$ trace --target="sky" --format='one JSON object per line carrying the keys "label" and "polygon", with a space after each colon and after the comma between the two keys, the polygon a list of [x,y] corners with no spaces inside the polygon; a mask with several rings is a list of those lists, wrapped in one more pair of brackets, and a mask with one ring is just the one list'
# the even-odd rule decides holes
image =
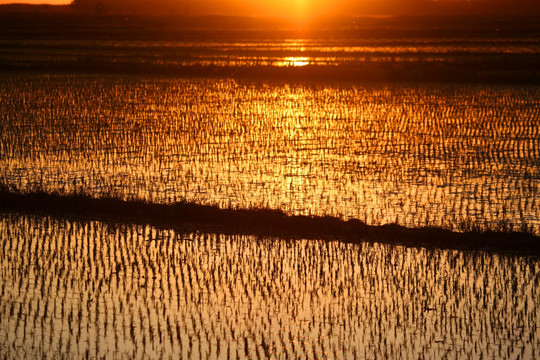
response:
{"label": "sky", "polygon": [[0,0],[0,4],[22,3],[25,4],[44,4],[44,3],[56,5],[63,5],[68,4],[72,1],[60,0]]}
{"label": "sky", "polygon": [[[123,11],[140,15],[151,12],[178,13],[196,15],[212,14],[227,15],[277,17],[308,18],[329,15],[381,15],[404,14],[415,15],[434,14],[488,14],[492,13],[505,14],[521,13],[526,14],[535,13],[540,14],[540,0],[332,0],[237,0],[76,0],[87,5],[87,9],[92,8],[97,2],[101,2],[109,13],[114,13]],[[39,4],[44,2],[50,4],[70,4],[65,0],[0,0],[0,4],[17,2],[18,3]]]}

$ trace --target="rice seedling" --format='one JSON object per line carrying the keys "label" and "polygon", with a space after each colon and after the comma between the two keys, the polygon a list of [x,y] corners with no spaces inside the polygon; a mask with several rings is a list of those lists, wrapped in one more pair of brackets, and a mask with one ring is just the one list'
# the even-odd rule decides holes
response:
{"label": "rice seedling", "polygon": [[540,225],[537,202],[539,145],[538,128],[540,109],[538,90],[533,86],[425,85],[291,84],[222,80],[80,75],[33,76],[22,74],[1,74],[0,99],[3,106],[0,148],[0,184],[9,191],[74,193],[162,203],[185,201],[228,208],[259,209],[280,209],[291,215],[325,215],[361,220],[371,225],[395,223],[411,227],[434,226],[457,230],[504,230],[501,224],[539,234]]}
{"label": "rice seedling", "polygon": [[[515,230],[540,236],[540,209],[537,196],[540,177],[540,95],[536,86],[324,83],[113,75],[1,73],[0,82],[0,193],[32,195],[51,200],[46,194],[73,196],[76,211],[87,211],[92,199],[101,198],[111,211],[116,200],[129,200],[137,208],[115,225],[113,217],[77,219],[10,212],[0,213],[0,357],[30,358],[295,358],[482,358],[539,357],[539,262],[536,256],[407,247],[364,242],[339,242],[296,233],[295,241],[252,230],[239,234],[236,228],[261,228],[289,222],[305,229],[315,224],[336,235],[336,229],[353,229],[390,224],[371,233],[393,239],[399,225],[428,229],[408,236],[416,241],[437,235],[428,228],[436,227],[463,232],[492,231],[504,235]],[[213,51],[229,54],[206,60],[201,52],[195,61],[179,57],[172,46],[166,45],[170,63],[179,66],[209,65],[261,66],[259,56],[277,43],[259,43],[252,56],[242,57],[241,44],[228,44]],[[139,221],[138,212],[178,202],[169,211],[198,212],[227,231],[217,234],[176,223],[154,221],[165,213],[156,211],[152,221]],[[290,44],[276,48],[263,66],[305,65],[314,59],[290,59],[285,54],[303,47],[325,67],[333,61],[327,50],[315,44]],[[389,54],[361,48],[350,57],[354,63],[387,63]],[[392,61],[431,61],[406,46],[392,48]],[[113,41],[93,50],[93,56],[132,53]],[[27,49],[21,56],[36,59],[40,56]],[[158,56],[148,58],[149,64],[164,60]]]}
{"label": "rice seedling", "polygon": [[[305,358],[392,357],[533,357],[538,356],[538,277],[540,266],[537,257],[403,247],[368,243],[353,244],[313,240],[297,240],[175,231],[174,238],[168,229],[78,221],[4,213],[0,219],[0,237],[7,240],[0,243],[3,270],[0,274],[0,330],[1,356],[73,356],[94,358],[103,356],[167,358],[176,356],[214,358],[285,358],[292,356]],[[129,264],[135,252],[139,266],[135,274],[109,286],[103,285],[118,264]],[[171,240],[147,241],[156,237]],[[36,265],[29,272],[28,263]],[[166,274],[179,274],[175,279]]]}

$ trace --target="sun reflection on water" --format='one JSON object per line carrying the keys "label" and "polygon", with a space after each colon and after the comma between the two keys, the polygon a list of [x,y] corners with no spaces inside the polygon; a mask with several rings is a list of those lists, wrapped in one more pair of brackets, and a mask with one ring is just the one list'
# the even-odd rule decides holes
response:
{"label": "sun reflection on water", "polygon": [[280,64],[280,66],[284,66],[301,67],[306,66],[310,64],[309,58],[307,57],[286,57]]}
{"label": "sun reflection on water", "polygon": [[494,86],[489,87],[406,85],[314,85],[243,82],[230,80],[127,78],[116,76],[53,76],[47,79],[5,75],[0,85],[0,104],[10,104],[3,107],[0,147],[0,180],[24,191],[35,188],[58,192],[84,191],[93,196],[111,195],[162,203],[182,200],[235,208],[277,208],[291,214],[329,215],[360,219],[370,224],[398,223],[408,226],[441,226],[459,230],[470,225],[495,228],[508,223],[517,228],[525,224],[540,233],[538,198],[538,122],[540,118],[538,88]]}

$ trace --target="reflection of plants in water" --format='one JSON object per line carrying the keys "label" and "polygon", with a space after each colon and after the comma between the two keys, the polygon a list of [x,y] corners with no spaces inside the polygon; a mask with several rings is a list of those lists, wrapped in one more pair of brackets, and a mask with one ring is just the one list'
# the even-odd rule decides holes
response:
{"label": "reflection of plants in water", "polygon": [[233,236],[156,229],[148,226],[75,222],[42,217],[13,215],[4,215],[0,223],[0,344],[2,356],[13,354],[23,357],[46,356],[87,357],[219,358],[277,358],[282,357],[323,358],[424,357],[437,358],[447,353],[460,357],[533,357],[539,340],[536,325],[540,319],[538,285],[540,263],[534,258],[397,247],[378,245]]}
{"label": "reflection of plants in water", "polygon": [[235,208],[278,208],[290,213],[353,217],[372,224],[397,222],[409,226],[442,226],[459,230],[474,227],[496,229],[503,223],[516,228],[525,226],[539,232],[537,147],[539,114],[537,88],[504,86],[354,85],[259,83],[228,80],[129,78],[119,76],[63,75],[48,77],[4,74],[0,87],[0,98],[3,105],[0,147],[0,173],[4,184],[24,191],[40,189],[70,193],[82,192],[97,196],[108,195],[159,202],[189,201]]}

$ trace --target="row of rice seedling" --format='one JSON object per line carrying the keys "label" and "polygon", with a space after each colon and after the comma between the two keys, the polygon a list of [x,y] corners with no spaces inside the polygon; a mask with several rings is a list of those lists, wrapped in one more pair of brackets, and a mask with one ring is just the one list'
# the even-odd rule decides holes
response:
{"label": "row of rice seedling", "polygon": [[159,202],[189,201],[235,208],[278,208],[292,214],[332,215],[359,219],[374,225],[395,222],[409,226],[431,225],[459,229],[470,223],[479,229],[500,229],[504,223],[513,228],[540,233],[540,217],[537,197],[540,178],[539,96],[537,87],[508,86],[416,85],[301,84],[242,82],[230,80],[78,75],[54,75],[3,74],[0,86],[0,173],[2,182],[21,191],[85,192],[94,196],[113,196]]}
{"label": "row of rice seedling", "polygon": [[538,358],[540,311],[538,305],[540,264],[537,258],[409,248],[376,244],[347,244],[340,242],[291,240],[161,229],[141,225],[107,224],[93,221],[81,222],[46,217],[2,214],[0,227],[0,356],[7,358],[59,357],[68,358],[265,358],[442,358]]}

